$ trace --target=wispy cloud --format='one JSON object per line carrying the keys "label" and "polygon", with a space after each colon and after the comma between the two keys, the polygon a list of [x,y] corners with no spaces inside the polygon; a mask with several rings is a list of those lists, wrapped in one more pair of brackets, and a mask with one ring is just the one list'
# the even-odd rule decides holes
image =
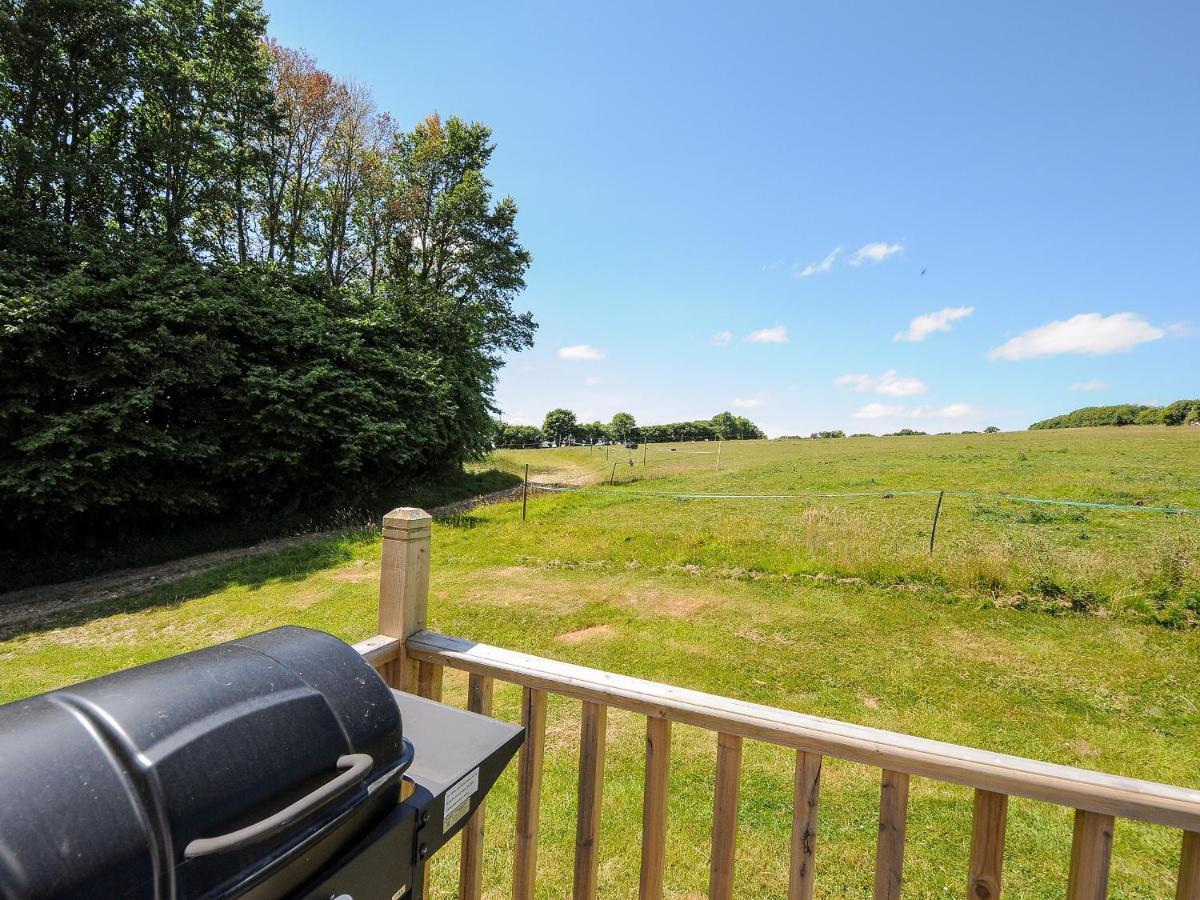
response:
{"label": "wispy cloud", "polygon": [[585,380],[585,386],[598,386],[604,384],[603,379],[597,376],[588,376]]}
{"label": "wispy cloud", "polygon": [[788,330],[785,325],[777,325],[772,327],[753,331],[745,337],[746,341],[754,343],[763,343],[780,344],[787,343],[789,339]]}
{"label": "wispy cloud", "polygon": [[1070,390],[1082,392],[1091,392],[1105,389],[1111,387],[1110,383],[1105,382],[1095,379],[1084,382],[1077,382],[1070,385]]}
{"label": "wispy cloud", "polygon": [[855,392],[872,392],[890,396],[910,396],[926,392],[927,387],[921,380],[914,377],[902,377],[893,369],[885,372],[876,378],[864,373],[850,373],[840,376],[834,383],[836,387]]}
{"label": "wispy cloud", "polygon": [[596,361],[605,359],[608,352],[588,344],[580,344],[560,348],[557,352],[558,356],[563,359],[579,361]]}
{"label": "wispy cloud", "polygon": [[793,277],[800,278],[806,278],[819,273],[827,273],[832,269],[843,248],[838,246],[828,253],[820,262],[814,263],[809,263],[797,272],[793,273]]}
{"label": "wispy cloud", "polygon": [[1014,361],[1070,353],[1089,355],[1103,355],[1128,351],[1140,344],[1163,338],[1167,333],[1165,329],[1152,325],[1136,313],[1125,312],[1104,316],[1099,313],[1080,314],[1066,320],[1054,321],[1026,331],[988,352],[988,359]]}
{"label": "wispy cloud", "polygon": [[899,416],[904,413],[905,407],[901,405],[890,405],[877,402],[873,402],[865,405],[852,413],[851,417],[857,419],[875,419]]}
{"label": "wispy cloud", "polygon": [[918,316],[911,320],[907,329],[894,336],[894,341],[921,342],[932,333],[951,330],[951,323],[969,316],[974,312],[974,308],[970,306],[961,307],[947,307],[935,312]]}
{"label": "wispy cloud", "polygon": [[975,417],[981,414],[980,408],[973,404],[962,402],[954,403],[941,406],[923,405],[912,407],[880,403],[868,403],[851,414],[851,418],[866,419],[893,418],[898,419],[959,419]]}
{"label": "wispy cloud", "polygon": [[756,396],[748,398],[737,398],[732,401],[732,406],[736,408],[744,408],[749,409],[762,407],[766,404],[767,392],[763,391]]}
{"label": "wispy cloud", "polygon": [[875,242],[867,244],[855,251],[848,263],[853,266],[860,266],[868,262],[876,264],[880,263],[892,256],[903,252],[903,246],[898,243]]}
{"label": "wispy cloud", "polygon": [[710,338],[709,343],[714,346],[719,347],[724,347],[729,345],[732,341],[734,337],[733,333],[728,330],[724,330],[715,334]]}
{"label": "wispy cloud", "polygon": [[979,415],[981,411],[977,406],[969,403],[961,402],[937,407],[924,406],[915,408],[911,414],[917,418],[965,418]]}

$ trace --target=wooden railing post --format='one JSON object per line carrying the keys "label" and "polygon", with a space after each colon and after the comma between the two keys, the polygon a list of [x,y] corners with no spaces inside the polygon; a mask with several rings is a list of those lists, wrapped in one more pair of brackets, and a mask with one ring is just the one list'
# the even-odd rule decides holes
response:
{"label": "wooden railing post", "polygon": [[1068,900],[1105,900],[1107,893],[1115,817],[1083,810],[1076,810],[1067,893]]}
{"label": "wooden railing post", "polygon": [[980,789],[975,791],[969,869],[968,900],[998,900],[1001,892],[1002,870],[1006,830],[1006,821],[1008,796]]}
{"label": "wooden railing post", "polygon": [[743,739],[739,736],[722,732],[718,734],[718,747],[714,804],[714,814],[709,894],[710,900],[732,900],[734,879],[736,838],[738,821],[738,802]]}
{"label": "wooden railing post", "polygon": [[[378,629],[380,634],[406,641],[412,634],[425,628],[427,614],[430,562],[431,516],[422,510],[413,508],[397,508],[388,513],[383,520]],[[402,645],[399,658],[381,668],[381,674],[389,685],[400,690],[412,691],[416,688],[415,668]]]}
{"label": "wooden railing post", "polygon": [[796,758],[793,805],[793,817],[788,900],[812,900],[815,883],[814,859],[817,833],[820,778],[822,759],[820,754],[797,751]]}
{"label": "wooden railing post", "polygon": [[873,900],[898,900],[901,895],[903,860],[905,847],[909,781],[909,776],[905,773],[885,769],[882,776],[881,799]]}
{"label": "wooden railing post", "polygon": [[652,716],[647,718],[645,775],[643,809],[642,846],[639,886],[639,900],[662,900],[665,869],[665,852],[667,829],[667,807],[670,761],[671,721]]}
{"label": "wooden railing post", "polygon": [[1184,830],[1183,835],[1181,856],[1176,893],[1176,900],[1200,900],[1200,832],[1188,831]]}
{"label": "wooden railing post", "polygon": [[585,701],[582,708],[579,773],[578,782],[578,800],[573,897],[577,900],[595,900],[597,893],[599,834],[605,754],[607,707],[601,704]]}
{"label": "wooden railing post", "polygon": [[512,897],[516,900],[533,900],[536,875],[536,861],[547,708],[547,695],[545,690],[524,687],[522,703],[522,723],[526,730],[524,742],[519,752],[515,850]]}
{"label": "wooden railing post", "polygon": [[[485,799],[480,804],[464,828],[460,858],[460,882],[459,892],[460,900],[480,900],[482,892],[483,854],[485,827]],[[493,678],[471,673],[468,683],[468,710],[484,715],[491,716],[493,703]]]}

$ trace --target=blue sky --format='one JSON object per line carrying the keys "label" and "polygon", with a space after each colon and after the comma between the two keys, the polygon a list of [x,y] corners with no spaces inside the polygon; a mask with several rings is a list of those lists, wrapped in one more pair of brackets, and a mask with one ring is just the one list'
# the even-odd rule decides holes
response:
{"label": "blue sky", "polygon": [[547,408],[566,405],[588,421],[625,409],[644,422],[700,418],[728,408],[749,416],[775,436],[831,428],[882,433],[905,425],[933,432],[996,425],[1007,430],[1083,405],[1117,402],[1159,403],[1200,394],[1200,4],[1192,2],[892,3],[398,3],[393,0],[265,0],[275,37],[311,52],[330,72],[370,84],[379,105],[407,127],[432,110],[487,122],[498,144],[490,176],[520,206],[519,231],[535,259],[521,303],[541,324],[534,350],[512,356],[501,376],[496,400],[510,421],[539,423]]}

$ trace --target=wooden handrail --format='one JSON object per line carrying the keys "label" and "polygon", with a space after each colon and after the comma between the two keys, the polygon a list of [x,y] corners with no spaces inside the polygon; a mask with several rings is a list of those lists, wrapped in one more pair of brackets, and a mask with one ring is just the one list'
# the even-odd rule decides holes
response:
{"label": "wooden handrail", "polygon": [[[408,638],[407,653],[412,658],[582,700],[814,753],[1007,795],[1015,795],[1094,812],[1200,832],[1200,791],[982,750],[775,708],[572,664],[421,630]],[[376,655],[387,652],[374,647]]]}

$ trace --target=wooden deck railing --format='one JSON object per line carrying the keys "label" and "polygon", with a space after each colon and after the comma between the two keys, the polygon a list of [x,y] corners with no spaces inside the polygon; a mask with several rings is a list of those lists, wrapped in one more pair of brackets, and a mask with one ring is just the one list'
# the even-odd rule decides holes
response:
{"label": "wooden deck railing", "polygon": [[[1008,798],[1016,795],[1075,809],[1067,893],[1069,900],[1095,900],[1106,896],[1115,818],[1120,817],[1182,829],[1182,848],[1175,900],[1200,900],[1200,791],[1015,757],[802,714],[575,665],[437,634],[425,629],[429,568],[430,517],[420,510],[400,509],[385,516],[379,616],[380,634],[356,646],[393,686],[439,700],[444,667],[468,672],[468,708],[489,714],[495,679],[522,687],[522,721],[528,733],[519,758],[513,898],[528,900],[534,896],[547,700],[550,693],[582,701],[582,716],[573,897],[596,897],[607,709],[613,707],[646,716],[646,765],[639,897],[663,897],[667,796],[672,722],[714,731],[717,749],[709,897],[732,899],[738,798],[743,740],[751,738],[796,750],[788,900],[807,900],[813,896],[822,759],[829,756],[881,769],[879,825],[874,880],[874,898],[900,898],[910,778],[924,777],[974,788],[974,810],[966,889],[971,900],[992,900],[1000,896]],[[460,897],[469,900],[480,897],[484,810],[482,806],[464,831],[460,867]]]}

